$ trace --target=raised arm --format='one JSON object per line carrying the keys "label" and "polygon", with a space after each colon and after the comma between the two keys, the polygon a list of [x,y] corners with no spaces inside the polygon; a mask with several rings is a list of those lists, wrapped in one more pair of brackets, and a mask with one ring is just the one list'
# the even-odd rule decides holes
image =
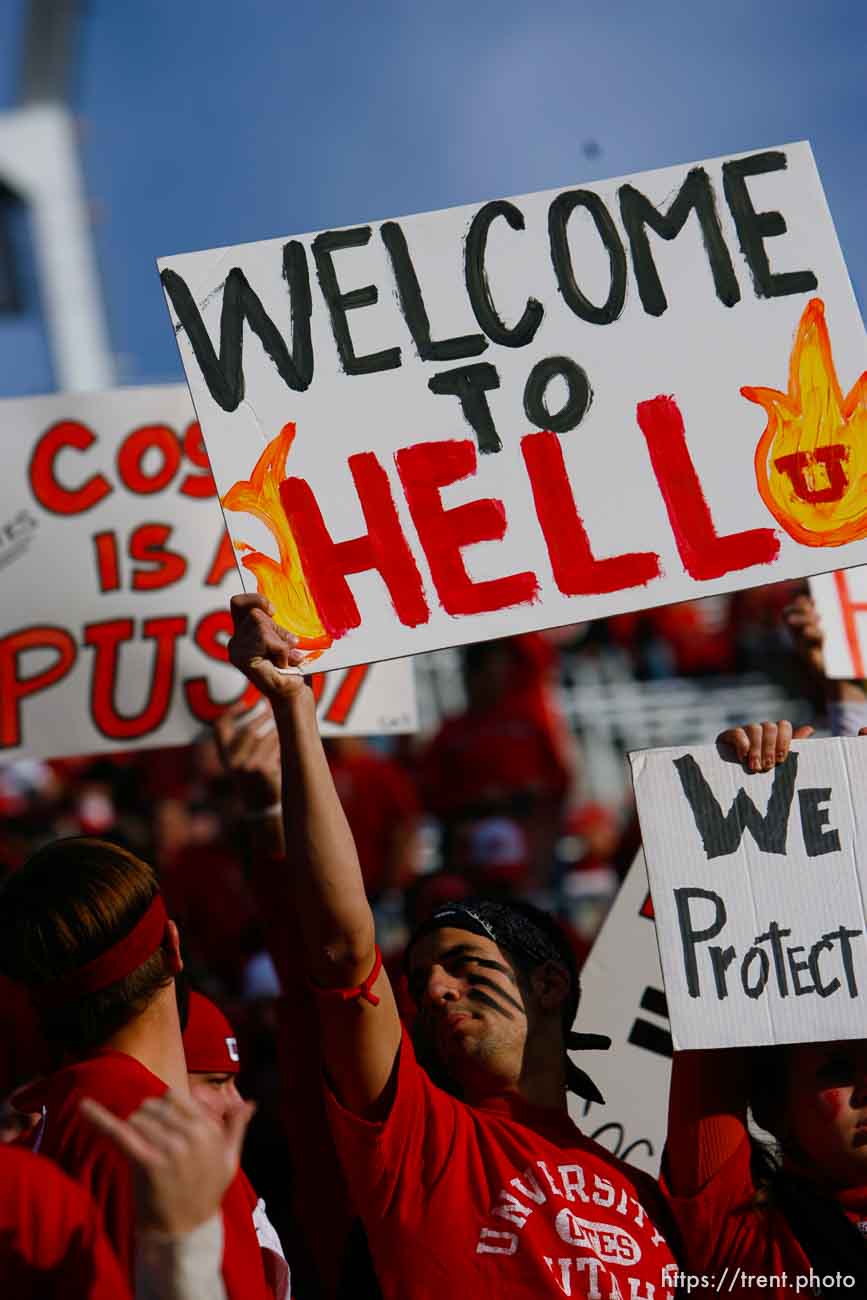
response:
{"label": "raised arm", "polygon": [[[271,705],[261,700],[251,712],[241,703],[230,706],[213,723],[213,733],[222,764],[234,787],[239,825],[243,835],[248,881],[254,896],[266,946],[279,976],[283,992],[297,1002],[299,975],[307,966],[298,959],[302,929],[296,924],[294,904],[287,877],[282,812],[282,781],[279,739]],[[314,1041],[318,1041],[318,1026],[314,1033]]]}
{"label": "raised arm", "polygon": [[[674,1055],[669,1100],[669,1121],[664,1166],[667,1188],[674,1196],[689,1197],[700,1191],[727,1162],[747,1136],[747,1110],[749,1090],[749,1052],[743,1049],[678,1052]],[[807,739],[814,729],[808,726],[794,730],[787,720],[764,722],[731,729],[719,735],[717,743],[732,750],[750,772],[767,771],[787,758],[792,740]]]}
{"label": "raised arm", "polygon": [[234,631],[229,647],[230,659],[271,702],[279,736],[282,764],[284,829],[292,892],[303,939],[303,962],[308,980],[319,989],[322,1052],[326,1071],[339,1099],[352,1110],[365,1114],[380,1101],[392,1072],[401,1038],[401,1028],[394,996],[384,971],[380,971],[367,996],[350,996],[370,978],[376,959],[374,920],[366,895],[353,838],[334,785],[318,731],[314,698],[297,668],[304,656],[296,648],[296,639],[273,622],[267,601],[255,594],[232,598]]}
{"label": "raised arm", "polygon": [[673,1060],[669,1101],[669,1117],[663,1169],[667,1189],[673,1196],[686,1197],[698,1193],[723,1166],[747,1135],[748,1066],[746,1052],[741,1049],[676,1052]]}

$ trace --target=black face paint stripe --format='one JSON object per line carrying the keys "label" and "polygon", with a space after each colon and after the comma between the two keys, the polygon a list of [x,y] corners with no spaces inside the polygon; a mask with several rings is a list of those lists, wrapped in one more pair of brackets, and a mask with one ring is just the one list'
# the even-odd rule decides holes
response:
{"label": "black face paint stripe", "polygon": [[506,1018],[511,1019],[515,1018],[513,1012],[509,1010],[482,990],[477,988],[471,988],[466,995],[467,1000],[471,1002],[477,1002],[494,1010],[499,1014]]}
{"label": "black face paint stripe", "polygon": [[524,1015],[524,1007],[515,999],[495,982],[484,976],[478,975],[471,975],[468,980],[473,988],[479,985],[482,985],[493,990],[500,997],[521,1014]]}

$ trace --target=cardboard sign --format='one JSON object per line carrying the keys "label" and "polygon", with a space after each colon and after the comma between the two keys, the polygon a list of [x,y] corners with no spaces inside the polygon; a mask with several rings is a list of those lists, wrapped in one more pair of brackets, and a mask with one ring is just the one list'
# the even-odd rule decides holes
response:
{"label": "cardboard sign", "polygon": [[867,364],[867,341],[808,144],[341,230],[164,258],[159,262],[169,310],[234,542],[244,552],[245,583],[266,593],[320,668],[342,666],[573,622],[867,561],[867,504],[860,499],[861,457],[867,456],[864,406],[840,393],[840,382],[853,385]]}
{"label": "cardboard sign", "polygon": [[581,972],[582,997],[575,1029],[609,1034],[613,1042],[608,1052],[577,1053],[575,1061],[586,1069],[604,1097],[604,1105],[570,1096],[570,1112],[584,1133],[601,1143],[616,1155],[657,1177],[666,1134],[672,1046],[644,855],[640,851],[626,877]]}
{"label": "cardboard sign", "polygon": [[[186,743],[246,688],[239,674],[226,663],[230,595],[241,589],[233,550],[225,529],[206,455],[186,387],[178,386],[0,402],[0,437],[3,471],[0,481],[0,758],[24,751],[44,757]],[[317,681],[323,730],[335,734],[413,730],[416,706],[409,663],[341,671]]]}
{"label": "cardboard sign", "polygon": [[683,1049],[859,1038],[864,1036],[863,1006],[858,997],[867,987],[867,926],[863,900],[867,893],[867,744],[862,740],[812,740],[794,746],[785,762],[769,773],[747,774],[741,764],[721,758],[715,747],[651,750],[630,755],[656,919],[674,1046]]}
{"label": "cardboard sign", "polygon": [[858,567],[844,571],[838,571],[814,577],[810,581],[810,589],[820,617],[824,636],[823,650],[825,676],[835,679],[867,679],[867,622],[864,617],[867,612],[867,567]]}

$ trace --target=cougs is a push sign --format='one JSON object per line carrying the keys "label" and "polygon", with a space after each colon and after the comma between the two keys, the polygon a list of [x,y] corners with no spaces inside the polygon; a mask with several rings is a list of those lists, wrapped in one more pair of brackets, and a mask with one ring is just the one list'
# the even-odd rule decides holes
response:
{"label": "cougs is a push sign", "polygon": [[864,331],[808,144],[796,145],[585,186],[319,233],[161,259],[161,278],[230,529],[251,587],[263,591],[323,669],[405,654],[856,564],[867,559],[867,505],[862,488],[867,442],[860,376],[867,360]]}
{"label": "cougs is a push sign", "polygon": [[[216,490],[186,387],[176,386],[13,400],[0,403],[0,442],[3,471],[0,481],[0,760],[22,750],[46,757],[188,742],[232,700],[256,695],[225,659],[230,628],[229,595],[240,588],[235,557],[216,498]],[[322,728],[328,735],[411,730],[416,722],[411,664],[405,662],[319,675],[314,680]]]}

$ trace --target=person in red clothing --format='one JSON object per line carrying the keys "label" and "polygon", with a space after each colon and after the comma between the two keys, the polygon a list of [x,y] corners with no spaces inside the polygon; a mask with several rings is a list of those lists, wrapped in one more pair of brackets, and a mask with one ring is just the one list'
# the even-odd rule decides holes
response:
{"label": "person in red clothing", "polygon": [[[162,1100],[145,1102],[126,1122],[89,1099],[81,1103],[87,1121],[97,1126],[131,1163],[134,1175],[136,1221],[139,1230],[135,1292],[137,1300],[226,1300],[220,1270],[223,1231],[219,1211],[221,1200],[237,1169],[243,1137],[253,1108],[238,1107],[228,1125],[218,1124],[193,1100],[169,1094]],[[18,1147],[0,1148],[0,1275],[4,1295],[24,1300],[131,1300],[131,1292],[103,1228],[98,1208],[84,1190],[49,1160]]]}
{"label": "person in red clothing", "polygon": [[237,988],[247,953],[246,944],[254,913],[249,892],[243,877],[242,865],[229,843],[206,841],[188,843],[176,853],[158,860],[161,884],[168,910],[177,921],[185,939],[185,949],[189,963],[213,973],[226,987]]}
{"label": "person in red clothing", "polygon": [[375,901],[385,890],[403,888],[412,876],[417,830],[421,812],[420,803],[412,782],[393,760],[372,750],[366,741],[359,737],[336,737],[328,740],[326,749],[333,778],[355,840],[368,897]]}
{"label": "person in red clothing", "polygon": [[249,594],[234,598],[230,658],[271,701],[282,747],[284,811],[306,978],[317,993],[321,1048],[332,1128],[354,1205],[362,1219],[385,1300],[428,1300],[489,1295],[505,1300],[560,1296],[673,1300],[675,1261],[660,1228],[664,1211],[652,1183],[582,1135],[566,1112],[567,1085],[576,1078],[567,1054],[566,1024],[578,1000],[578,985],[565,943],[556,941],[553,921],[503,905],[441,907],[410,945],[407,973],[417,1001],[420,1053],[446,1088],[431,1079],[400,1023],[393,992],[376,946],[373,921],[352,839],[333,785],[317,728],[314,699],[299,672],[295,638],[274,624],[266,600]]}
{"label": "person in red clothing", "polygon": [[4,1294],[19,1300],[53,1300],[61,1295],[69,1300],[127,1300],[130,1290],[105,1234],[97,1208],[81,1188],[51,1162],[19,1148],[6,1145],[0,1148],[0,1275]]}
{"label": "person in red clothing", "polygon": [[561,819],[575,771],[574,745],[556,703],[549,681],[552,649],[538,633],[468,646],[464,652],[464,676],[467,699],[466,711],[445,720],[422,758],[420,777],[425,805],[444,825],[449,853],[466,828],[488,817],[506,817],[519,822],[528,841],[528,866],[535,883],[546,883]]}
{"label": "person in red clothing", "polygon": [[[867,1039],[838,1042],[800,1043],[770,1048],[680,1052],[674,1056],[662,1181],[681,1233],[683,1268],[696,1278],[705,1276],[707,1295],[719,1291],[746,1300],[769,1288],[786,1300],[805,1295],[867,1295]],[[783,721],[731,729],[717,743],[730,745],[749,771],[767,771],[787,758],[793,737],[792,724]],[[747,1120],[750,1110],[756,1122],[776,1139],[776,1152],[750,1137]],[[795,730],[793,739],[807,739],[813,728]],[[716,1284],[726,1271],[722,1289]]]}
{"label": "person in red clothing", "polygon": [[[127,1163],[110,1142],[79,1115],[80,1101],[89,1096],[123,1120],[150,1098],[161,1098],[169,1087],[184,1096],[189,1092],[173,978],[182,968],[177,927],[168,919],[152,868],[123,848],[97,840],[75,837],[46,845],[6,882],[0,897],[0,960],[5,974],[27,986],[39,1009],[41,1029],[47,1041],[67,1063],[15,1096],[17,1108],[42,1117],[27,1137],[34,1149],[53,1159],[90,1192],[100,1209],[108,1235],[127,1276],[132,1279],[135,1234],[131,1175]],[[244,1184],[236,1177],[222,1202],[225,1236],[223,1275],[230,1300],[267,1300],[269,1294]]]}
{"label": "person in red clothing", "polygon": [[[237,1088],[240,1060],[236,1034],[231,1024],[216,1004],[192,988],[188,993],[183,1038],[190,1093],[222,1126],[231,1125],[238,1110],[245,1105]],[[278,1300],[284,1300],[289,1294],[290,1284],[289,1269],[278,1233],[268,1218],[264,1200],[258,1195],[241,1169],[238,1175],[246,1193],[270,1288]]]}
{"label": "person in red clothing", "polygon": [[230,1022],[213,1001],[194,989],[190,989],[186,997],[186,1006],[183,1010],[183,1045],[187,1068],[190,1094],[201,1104],[218,1120],[223,1123],[243,1102],[237,1087],[237,1078],[240,1071],[240,1059],[237,1038]]}

